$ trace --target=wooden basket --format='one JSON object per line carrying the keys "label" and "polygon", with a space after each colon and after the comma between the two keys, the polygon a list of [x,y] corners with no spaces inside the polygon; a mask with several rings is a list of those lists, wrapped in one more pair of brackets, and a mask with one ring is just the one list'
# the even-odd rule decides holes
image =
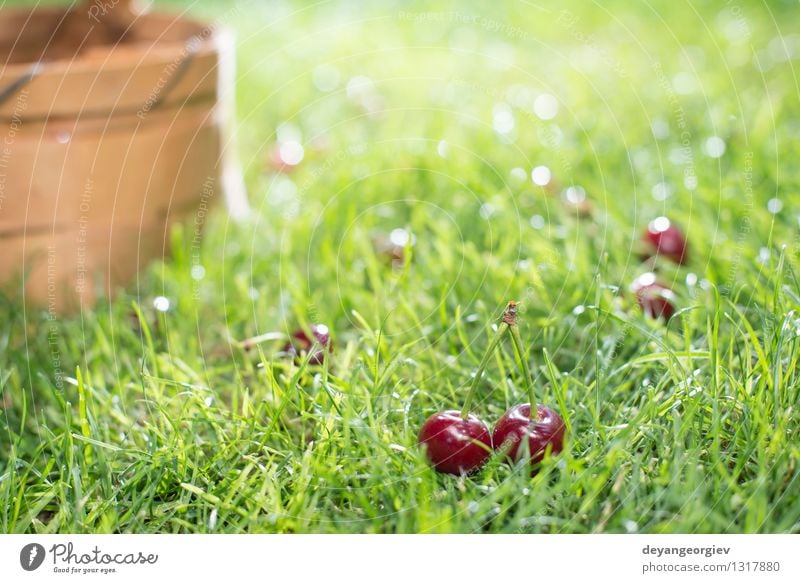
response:
{"label": "wooden basket", "polygon": [[232,106],[231,38],[216,27],[170,15],[133,13],[127,1],[102,3],[88,2],[71,9],[52,8],[0,10],[0,53],[5,64],[0,74],[0,284],[6,293],[23,291],[28,301],[55,311],[91,306],[100,294],[108,296],[131,281],[147,261],[168,254],[169,226],[196,213],[191,227],[200,230],[207,208],[223,190],[235,215],[246,212],[246,200],[238,174],[223,150],[228,137],[224,132]]}

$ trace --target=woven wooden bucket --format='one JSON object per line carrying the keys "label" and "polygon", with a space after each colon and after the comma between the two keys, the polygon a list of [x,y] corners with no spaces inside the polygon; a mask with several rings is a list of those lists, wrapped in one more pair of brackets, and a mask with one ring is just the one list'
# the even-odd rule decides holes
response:
{"label": "woven wooden bucket", "polygon": [[[223,65],[231,63],[232,42],[220,29],[168,14],[134,14],[125,0],[102,3],[88,2],[70,9],[53,8],[0,10],[0,56],[5,64],[0,74],[0,285],[5,293],[24,293],[28,302],[57,312],[92,305],[99,295],[109,295],[132,280],[145,263],[168,253],[169,226],[184,219],[199,230],[207,208],[222,190],[223,176],[231,171],[222,154],[232,77]],[[225,193],[238,214],[246,204],[242,188]]]}

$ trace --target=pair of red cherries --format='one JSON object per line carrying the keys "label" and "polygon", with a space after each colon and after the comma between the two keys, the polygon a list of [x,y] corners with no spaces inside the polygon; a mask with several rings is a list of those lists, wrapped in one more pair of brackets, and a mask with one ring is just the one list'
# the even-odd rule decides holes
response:
{"label": "pair of red cherries", "polygon": [[[503,315],[503,320],[494,338],[491,342],[475,376],[462,411],[450,410],[436,413],[427,419],[420,430],[418,441],[425,451],[428,460],[437,471],[457,475],[476,473],[487,461],[495,450],[507,461],[513,463],[528,458],[534,472],[547,453],[556,454],[563,450],[565,427],[563,419],[549,407],[537,405],[533,416],[531,403],[535,402],[531,377],[516,322],[517,303],[510,301]],[[469,411],[479,381],[493,352],[506,332],[510,332],[528,384],[529,402],[512,407],[500,418],[492,433],[484,421]]]}
{"label": "pair of red cherries", "polygon": [[[660,257],[670,260],[680,265],[684,265],[688,259],[688,248],[686,240],[681,230],[666,217],[661,216],[650,222],[642,238],[643,253],[642,260],[654,262]],[[647,272],[636,278],[631,286],[631,290],[636,296],[638,302],[645,314],[652,318],[668,320],[673,316],[676,310],[676,297],[673,291],[659,281],[653,272]]]}
{"label": "pair of red cherries", "polygon": [[491,434],[487,424],[473,413],[463,417],[460,411],[450,410],[433,414],[423,425],[419,435],[419,443],[425,446],[427,458],[436,470],[445,473],[458,475],[475,473],[488,461],[495,447],[507,460],[513,462],[529,457],[532,465],[536,466],[543,460],[546,453],[557,454],[563,449],[565,427],[562,419],[554,410],[542,405],[537,405],[537,418],[531,418],[531,408],[529,403],[513,406],[500,419]]}

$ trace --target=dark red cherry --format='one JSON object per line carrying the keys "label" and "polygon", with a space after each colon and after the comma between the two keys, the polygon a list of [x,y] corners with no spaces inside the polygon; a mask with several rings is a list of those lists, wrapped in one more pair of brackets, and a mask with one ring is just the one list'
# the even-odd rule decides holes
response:
{"label": "dark red cherry", "polygon": [[[554,410],[542,405],[537,405],[538,416],[533,421],[530,417],[531,409],[530,404],[526,403],[512,407],[500,418],[495,427],[492,440],[496,449],[503,451],[510,462],[516,462],[526,456],[530,456],[531,465],[535,465],[542,461],[549,446],[551,454],[556,454],[562,451],[564,442],[565,430],[565,425],[561,417]],[[527,447],[523,446],[527,439]]]}
{"label": "dark red cherry", "polygon": [[402,268],[407,261],[406,252],[409,242],[412,247],[416,240],[413,234],[402,228],[397,228],[386,234],[379,234],[373,238],[373,244],[377,255],[388,264],[395,268]]}
{"label": "dark red cherry", "polygon": [[309,357],[309,365],[322,365],[325,357],[325,347],[332,352],[332,346],[329,328],[323,324],[311,325],[311,332],[313,339],[302,329],[295,331],[292,335],[291,339],[284,347],[283,351],[289,355],[295,358],[299,357],[302,353],[308,353],[314,345],[314,341],[322,348],[316,351]]}
{"label": "dark red cherry", "polygon": [[643,236],[646,249],[646,257],[658,256],[667,258],[679,264],[685,264],[688,259],[688,252],[686,239],[680,229],[676,226],[672,224],[668,218],[662,216],[657,218],[650,222],[646,231]]}
{"label": "dark red cherry", "polygon": [[631,290],[636,296],[638,302],[645,314],[654,319],[661,318],[668,320],[673,316],[676,310],[675,305],[676,298],[675,293],[657,280],[655,274],[651,273],[645,273],[637,278],[631,286]]}
{"label": "dark red cherry", "polygon": [[473,473],[483,466],[489,458],[492,447],[491,436],[487,424],[471,413],[465,420],[459,411],[449,410],[434,414],[426,420],[419,433],[418,442],[425,447],[427,458],[437,471],[456,475]]}

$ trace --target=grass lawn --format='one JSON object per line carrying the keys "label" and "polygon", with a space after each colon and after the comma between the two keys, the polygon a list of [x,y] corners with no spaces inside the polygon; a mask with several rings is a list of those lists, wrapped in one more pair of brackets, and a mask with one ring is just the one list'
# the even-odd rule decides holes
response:
{"label": "grass lawn", "polygon": [[[800,172],[798,164],[800,23],[794,2],[564,2],[548,6],[523,2],[383,3],[366,7],[353,3],[256,2],[218,3],[205,0],[188,9],[236,28],[239,39],[239,143],[253,207],[252,218],[236,224],[219,205],[206,222],[202,246],[194,244],[194,218],[175,230],[173,259],[154,265],[109,306],[57,320],[7,299],[0,304],[0,531],[17,533],[474,532],[535,533],[800,532],[800,288]],[[421,423],[436,410],[460,408],[505,302],[520,300],[520,324],[539,399],[560,412],[568,427],[568,447],[537,474],[493,460],[473,478],[436,474],[415,444]],[[669,323],[645,317],[627,286],[644,271],[638,242],[649,220],[666,214],[685,231],[691,250],[686,266],[658,260],[658,277],[674,291],[679,312]],[[511,405],[528,400],[512,345],[506,340],[486,369],[473,410],[492,424]],[[241,341],[268,333],[287,333],[315,322],[330,325],[336,350],[322,367],[299,366],[282,355],[283,340],[265,340],[246,351]],[[305,159],[291,174],[264,170],[277,138],[301,141]],[[391,267],[373,243],[396,228],[412,234],[403,265]],[[537,165],[552,169],[551,184],[539,187],[530,177]],[[174,0],[156,6],[189,6]]]}

